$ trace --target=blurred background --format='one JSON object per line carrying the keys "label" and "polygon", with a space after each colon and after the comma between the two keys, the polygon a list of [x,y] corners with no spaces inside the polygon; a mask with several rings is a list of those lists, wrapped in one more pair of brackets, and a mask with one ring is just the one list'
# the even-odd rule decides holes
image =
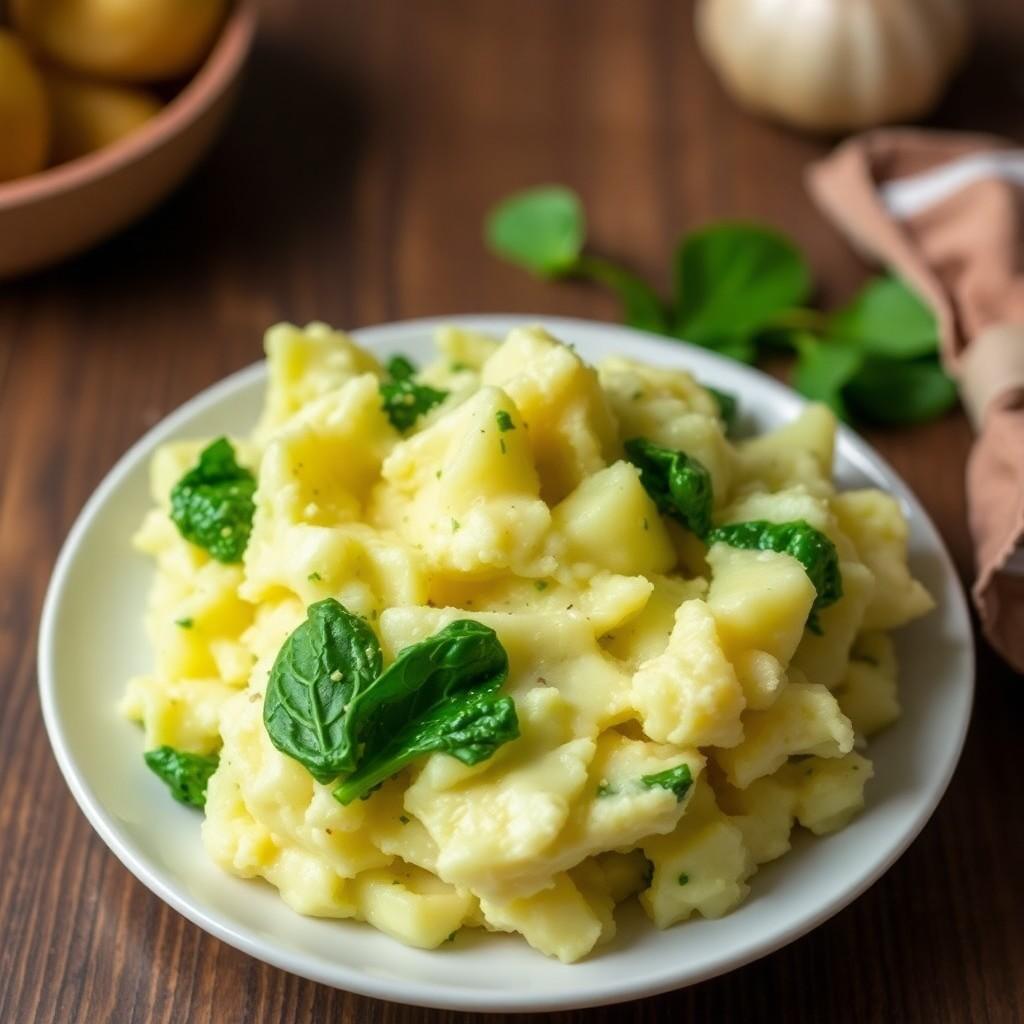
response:
{"label": "blurred background", "polygon": [[[671,251],[682,232],[721,218],[755,220],[784,230],[810,259],[825,308],[846,301],[872,270],[817,211],[802,185],[805,166],[830,151],[843,132],[800,129],[740,107],[698,43],[688,0],[262,0],[256,34],[233,109],[204,160],[172,195],[141,219],[82,254],[0,283],[0,567],[13,585],[0,589],[0,788],[31,786],[38,794],[32,806],[0,798],[0,918],[5,939],[0,956],[0,1020],[470,1020],[468,1016],[399,1009],[324,989],[250,960],[189,925],[127,875],[77,813],[46,745],[35,696],[33,637],[47,577],[60,543],[86,497],[123,451],[153,424],[200,389],[261,357],[262,332],[278,320],[321,320],[346,328],[419,316],[498,311],[620,319],[615,299],[585,284],[550,285],[488,255],[481,234],[488,209],[511,192],[540,183],[563,182],[581,194],[594,245],[667,291]],[[937,815],[907,856],[860,901],[806,939],[731,976],[630,1009],[563,1015],[560,1020],[678,1019],[764,1021],[1024,1021],[1022,825],[1006,817],[1024,689],[982,645],[979,708],[962,767]],[[918,123],[1024,139],[1024,5],[1017,0],[974,0],[960,65],[935,52],[936,97]],[[863,430],[915,489],[938,525],[966,581],[973,567],[961,479],[972,432],[958,410],[909,431]],[[896,93],[910,81],[910,64],[897,62]],[[189,88],[184,73],[158,98]],[[7,247],[30,244],[7,231]]]}

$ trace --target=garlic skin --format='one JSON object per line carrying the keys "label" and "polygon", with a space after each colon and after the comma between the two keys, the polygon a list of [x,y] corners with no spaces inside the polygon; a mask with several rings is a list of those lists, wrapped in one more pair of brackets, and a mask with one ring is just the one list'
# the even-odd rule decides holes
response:
{"label": "garlic skin", "polygon": [[696,9],[697,33],[703,52],[740,105],[811,131],[842,132],[921,116],[935,103],[966,49],[969,36],[968,0],[700,0]]}

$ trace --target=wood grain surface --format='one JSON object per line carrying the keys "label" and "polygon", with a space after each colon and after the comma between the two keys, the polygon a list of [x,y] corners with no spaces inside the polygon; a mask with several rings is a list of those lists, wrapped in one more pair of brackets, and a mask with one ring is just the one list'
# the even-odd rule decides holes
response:
{"label": "wood grain surface", "polygon": [[[595,243],[665,284],[669,252],[679,232],[716,217],[749,217],[775,224],[794,235],[812,257],[826,303],[844,299],[868,272],[815,213],[801,187],[801,169],[828,146],[751,118],[734,108],[702,62],[693,41],[691,3],[667,0],[275,0],[268,3],[245,88],[223,139],[193,179],[147,220],[84,258],[0,288],[0,896],[0,1023],[29,1022],[469,1022],[493,1018],[399,1007],[331,990],[258,963],[199,931],[138,884],[90,830],[61,779],[44,734],[36,691],[35,636],[44,588],[60,543],[85,499],[122,452],[156,421],[202,387],[260,357],[261,331],[273,321],[322,319],[345,326],[456,312],[521,311],[613,319],[613,302],[587,287],[547,286],[487,257],[480,242],[480,222],[491,201],[524,184],[562,180],[583,193]],[[624,1007],[535,1018],[558,1021],[903,1022],[1024,1022],[1024,822],[1019,785],[1024,685],[983,648],[975,718],[960,769],[934,819],[900,862],[859,901],[800,942],[724,978]],[[1024,139],[1024,7],[1016,0],[977,2],[978,37],[974,57],[933,120],[936,125],[999,131]],[[971,568],[961,479],[970,434],[959,413],[922,429],[867,435],[909,481],[934,517],[966,580]]]}

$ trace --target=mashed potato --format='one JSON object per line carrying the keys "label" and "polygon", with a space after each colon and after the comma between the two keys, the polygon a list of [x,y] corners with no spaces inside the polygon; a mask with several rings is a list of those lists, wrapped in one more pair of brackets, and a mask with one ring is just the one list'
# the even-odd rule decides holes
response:
{"label": "mashed potato", "polygon": [[[687,373],[614,358],[594,368],[540,328],[515,329],[502,343],[452,327],[439,332],[437,360],[421,370],[384,367],[344,334],[315,323],[304,329],[281,325],[267,333],[269,380],[264,416],[252,438],[232,441],[235,456],[256,480],[233,496],[250,514],[239,561],[220,560],[182,535],[170,498],[206,445],[183,441],[162,447],[152,462],[153,507],[134,540],[158,567],[145,622],[156,654],[152,674],[130,681],[122,709],[144,726],[146,749],[170,747],[211,766],[202,832],[208,854],[229,873],[267,879],[299,914],[362,920],[412,946],[437,948],[465,926],[518,933],[544,954],[573,962],[615,935],[614,906],[636,895],[656,926],[725,914],[744,898],[756,867],[785,853],[798,824],[818,835],[840,828],[861,808],[872,769],[864,740],[898,716],[895,658],[886,632],[927,611],[932,601],[906,568],[906,528],[897,502],[876,490],[837,495],[830,481],[835,421],[817,405],[776,433],[733,444],[726,437],[715,398]],[[466,618],[492,629],[509,663],[497,693],[514,701],[516,732],[476,762],[441,751],[411,758],[380,786],[345,804],[269,734],[263,708],[278,653],[314,604],[331,597],[366,625],[385,671],[401,651]],[[823,601],[826,580],[803,554],[808,535],[832,559],[841,584]],[[740,533],[773,530],[777,524],[800,524],[796,542],[741,544]],[[696,536],[678,505],[700,500],[716,528]],[[672,471],[668,476],[633,455],[638,437]]]}

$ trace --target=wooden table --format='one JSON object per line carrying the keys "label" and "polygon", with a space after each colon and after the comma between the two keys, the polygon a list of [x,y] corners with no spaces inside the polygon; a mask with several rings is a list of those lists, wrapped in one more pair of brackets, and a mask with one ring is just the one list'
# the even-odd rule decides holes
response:
{"label": "wooden table", "polygon": [[[349,0],[273,1],[268,7],[246,87],[229,130],[199,173],[155,215],[87,257],[0,289],[0,904],[0,1022],[384,1022],[484,1020],[373,1002],[298,979],[249,958],[194,928],[135,881],[95,836],[75,806],[50,754],[36,696],[34,639],[44,588],[61,541],[86,497],[129,444],[193,392],[259,357],[262,329],[281,318],[354,326],[417,316],[470,311],[523,311],[614,319],[615,304],[589,287],[548,287],[484,254],[480,224],[488,204],[515,188],[542,181],[569,182],[585,196],[594,241],[664,284],[672,244],[683,230],[717,217],[749,217],[776,224],[795,236],[811,256],[826,303],[840,300],[861,282],[866,270],[815,213],[801,188],[801,168],[828,147],[745,116],[725,97],[695,50],[690,4],[676,0]],[[803,940],[727,977],[627,1007],[558,1016],[557,1021],[1016,1022],[1024,1020],[1024,829],[1020,790],[1024,685],[983,649],[975,720],[959,772],[934,819],[903,859],[863,898]],[[934,123],[1024,136],[1024,8],[1007,0],[978,2],[979,48]],[[867,435],[909,480],[932,513],[966,580],[971,569],[961,478],[970,433],[961,415],[918,430]]]}

